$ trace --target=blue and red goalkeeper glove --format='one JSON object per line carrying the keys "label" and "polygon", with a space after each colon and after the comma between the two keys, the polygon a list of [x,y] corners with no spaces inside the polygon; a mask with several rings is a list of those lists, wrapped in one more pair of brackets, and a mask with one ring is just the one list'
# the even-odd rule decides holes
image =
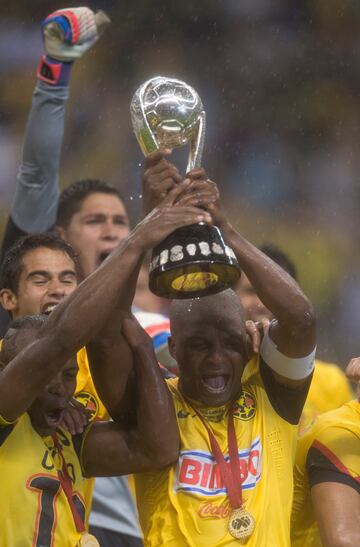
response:
{"label": "blue and red goalkeeper glove", "polygon": [[110,22],[108,16],[102,11],[95,13],[90,9],[86,7],[77,7],[58,10],[49,15],[42,23],[42,29],[45,52],[46,54],[41,57],[37,73],[38,78],[46,83],[58,86],[67,86],[73,61],[82,56],[95,43],[106,27]]}

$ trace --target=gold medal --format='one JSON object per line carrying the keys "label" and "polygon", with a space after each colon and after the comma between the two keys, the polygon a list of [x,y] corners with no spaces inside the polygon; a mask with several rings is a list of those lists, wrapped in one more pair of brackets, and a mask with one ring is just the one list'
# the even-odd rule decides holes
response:
{"label": "gold medal", "polygon": [[80,539],[80,544],[79,542],[80,547],[100,547],[100,545],[96,537],[91,534],[87,532],[83,532]]}
{"label": "gold medal", "polygon": [[233,510],[229,517],[228,528],[229,532],[234,538],[239,539],[244,539],[249,537],[253,532],[255,528],[255,519],[252,514],[245,510],[241,507]]}

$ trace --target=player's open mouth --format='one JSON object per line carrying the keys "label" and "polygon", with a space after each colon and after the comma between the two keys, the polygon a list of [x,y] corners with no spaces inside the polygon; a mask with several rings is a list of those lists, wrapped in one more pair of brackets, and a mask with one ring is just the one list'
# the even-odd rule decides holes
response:
{"label": "player's open mouth", "polygon": [[99,265],[104,261],[105,261],[107,257],[111,254],[112,251],[111,250],[107,250],[107,251],[102,252],[99,257]]}
{"label": "player's open mouth", "polygon": [[45,419],[47,423],[50,427],[54,427],[58,425],[61,421],[63,417],[64,413],[64,408],[57,408],[50,411],[45,412]]}
{"label": "player's open mouth", "polygon": [[41,313],[47,315],[48,315],[55,309],[58,304],[59,303],[49,303],[42,308]]}
{"label": "player's open mouth", "polygon": [[217,393],[221,392],[225,390],[230,378],[230,374],[219,374],[215,375],[203,375],[201,378],[202,382],[205,386],[207,390],[213,393]]}

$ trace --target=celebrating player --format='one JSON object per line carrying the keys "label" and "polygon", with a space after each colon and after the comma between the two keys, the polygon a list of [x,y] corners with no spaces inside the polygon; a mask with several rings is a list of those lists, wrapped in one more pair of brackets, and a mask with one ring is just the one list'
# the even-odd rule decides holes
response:
{"label": "celebrating player", "polygon": [[[229,224],[218,205],[218,190],[210,181],[196,180],[179,198],[178,204],[192,203],[211,211],[213,222],[220,227],[228,244],[233,248],[242,268],[275,318],[263,340],[260,353],[256,360],[259,375],[256,382],[241,385],[242,373],[248,360],[248,341],[245,329],[245,314],[237,295],[229,290],[216,295],[193,300],[173,301],[171,309],[171,352],[179,366],[179,379],[167,381],[176,413],[180,439],[180,448],[177,464],[157,472],[136,475],[136,486],[139,514],[147,545],[194,546],[239,544],[236,538],[247,538],[247,545],[287,546],[290,542],[290,516],[292,497],[292,470],[298,422],[310,383],[314,357],[315,323],[312,307],[293,279],[277,265],[243,238]],[[124,361],[119,368],[118,357],[122,342],[114,335],[114,316],[98,337],[93,338],[90,365],[101,397],[115,417],[124,410],[117,407],[117,385],[124,382]],[[134,293],[136,282],[135,267],[127,285]],[[187,193],[191,186],[198,188],[194,194]]]}

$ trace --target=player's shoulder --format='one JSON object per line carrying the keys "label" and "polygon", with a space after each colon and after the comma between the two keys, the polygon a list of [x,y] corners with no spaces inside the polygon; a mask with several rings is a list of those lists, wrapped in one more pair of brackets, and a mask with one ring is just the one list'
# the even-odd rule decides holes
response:
{"label": "player's shoulder", "polygon": [[334,409],[318,416],[312,425],[299,439],[299,447],[304,446],[310,447],[315,444],[323,445],[332,450],[342,450],[344,443],[355,441],[356,443],[360,443],[360,404],[357,400],[353,400],[336,409]]}

